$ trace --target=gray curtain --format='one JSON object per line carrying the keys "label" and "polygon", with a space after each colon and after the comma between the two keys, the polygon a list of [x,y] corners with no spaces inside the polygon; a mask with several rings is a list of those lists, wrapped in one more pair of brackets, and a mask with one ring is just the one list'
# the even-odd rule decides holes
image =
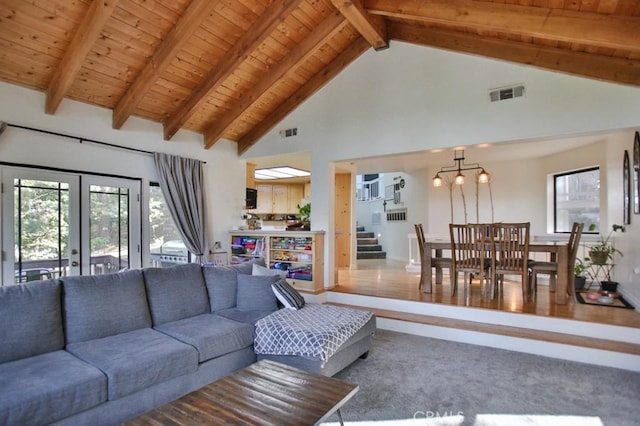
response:
{"label": "gray curtain", "polygon": [[207,250],[206,199],[205,195],[202,162],[197,160],[156,152],[154,158],[159,178],[159,183],[171,214],[177,227],[188,250],[198,257],[197,261],[201,263]]}

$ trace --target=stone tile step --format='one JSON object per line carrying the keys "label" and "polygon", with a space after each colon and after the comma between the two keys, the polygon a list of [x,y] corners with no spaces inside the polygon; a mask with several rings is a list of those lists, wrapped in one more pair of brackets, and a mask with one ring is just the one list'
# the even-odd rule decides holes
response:
{"label": "stone tile step", "polygon": [[386,252],[382,251],[375,251],[371,252],[357,252],[357,259],[386,259]]}
{"label": "stone tile step", "polygon": [[375,238],[375,236],[373,232],[357,232],[357,238]]}
{"label": "stone tile step", "polygon": [[358,252],[375,251],[382,251],[382,246],[379,244],[372,244],[368,245],[358,245],[357,250]]}
{"label": "stone tile step", "polygon": [[377,238],[358,238],[357,240],[357,244],[358,246],[363,245],[367,245],[376,244],[378,243]]}
{"label": "stone tile step", "polygon": [[365,231],[365,227],[363,226],[357,226],[356,228],[356,232],[363,232]]}

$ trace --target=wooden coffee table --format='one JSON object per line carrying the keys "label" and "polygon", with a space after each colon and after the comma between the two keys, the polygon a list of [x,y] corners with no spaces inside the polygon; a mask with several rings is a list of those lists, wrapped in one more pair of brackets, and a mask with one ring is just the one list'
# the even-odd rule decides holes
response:
{"label": "wooden coffee table", "polygon": [[304,371],[293,367],[267,360],[262,360],[208,385],[177,400],[156,409],[126,423],[124,425],[159,425],[171,423],[181,425],[240,424],[255,425],[311,425],[325,421],[336,411],[342,425],[340,409],[358,390],[358,386],[349,382]]}

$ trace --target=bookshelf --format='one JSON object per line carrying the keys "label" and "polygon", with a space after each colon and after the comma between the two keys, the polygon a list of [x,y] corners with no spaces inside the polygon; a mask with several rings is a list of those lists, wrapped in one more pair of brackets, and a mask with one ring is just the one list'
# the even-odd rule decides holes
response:
{"label": "bookshelf", "polygon": [[323,269],[324,231],[234,231],[230,233],[231,247],[231,264],[237,264],[263,257],[268,268],[288,272],[287,281],[298,290],[317,292],[323,290]]}

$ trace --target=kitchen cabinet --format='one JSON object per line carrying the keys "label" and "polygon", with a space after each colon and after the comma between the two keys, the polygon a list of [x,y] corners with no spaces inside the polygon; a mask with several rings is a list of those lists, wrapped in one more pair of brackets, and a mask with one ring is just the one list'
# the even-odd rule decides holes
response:
{"label": "kitchen cabinet", "polygon": [[237,264],[262,257],[269,268],[280,271],[286,271],[288,281],[295,289],[313,292],[321,292],[324,286],[323,271],[324,267],[323,256],[324,231],[254,231],[234,231],[230,233],[232,251],[231,258],[231,264]]}
{"label": "kitchen cabinet", "polygon": [[257,207],[254,213],[261,214],[298,214],[298,206],[301,202],[304,191],[304,184],[257,184]]}

